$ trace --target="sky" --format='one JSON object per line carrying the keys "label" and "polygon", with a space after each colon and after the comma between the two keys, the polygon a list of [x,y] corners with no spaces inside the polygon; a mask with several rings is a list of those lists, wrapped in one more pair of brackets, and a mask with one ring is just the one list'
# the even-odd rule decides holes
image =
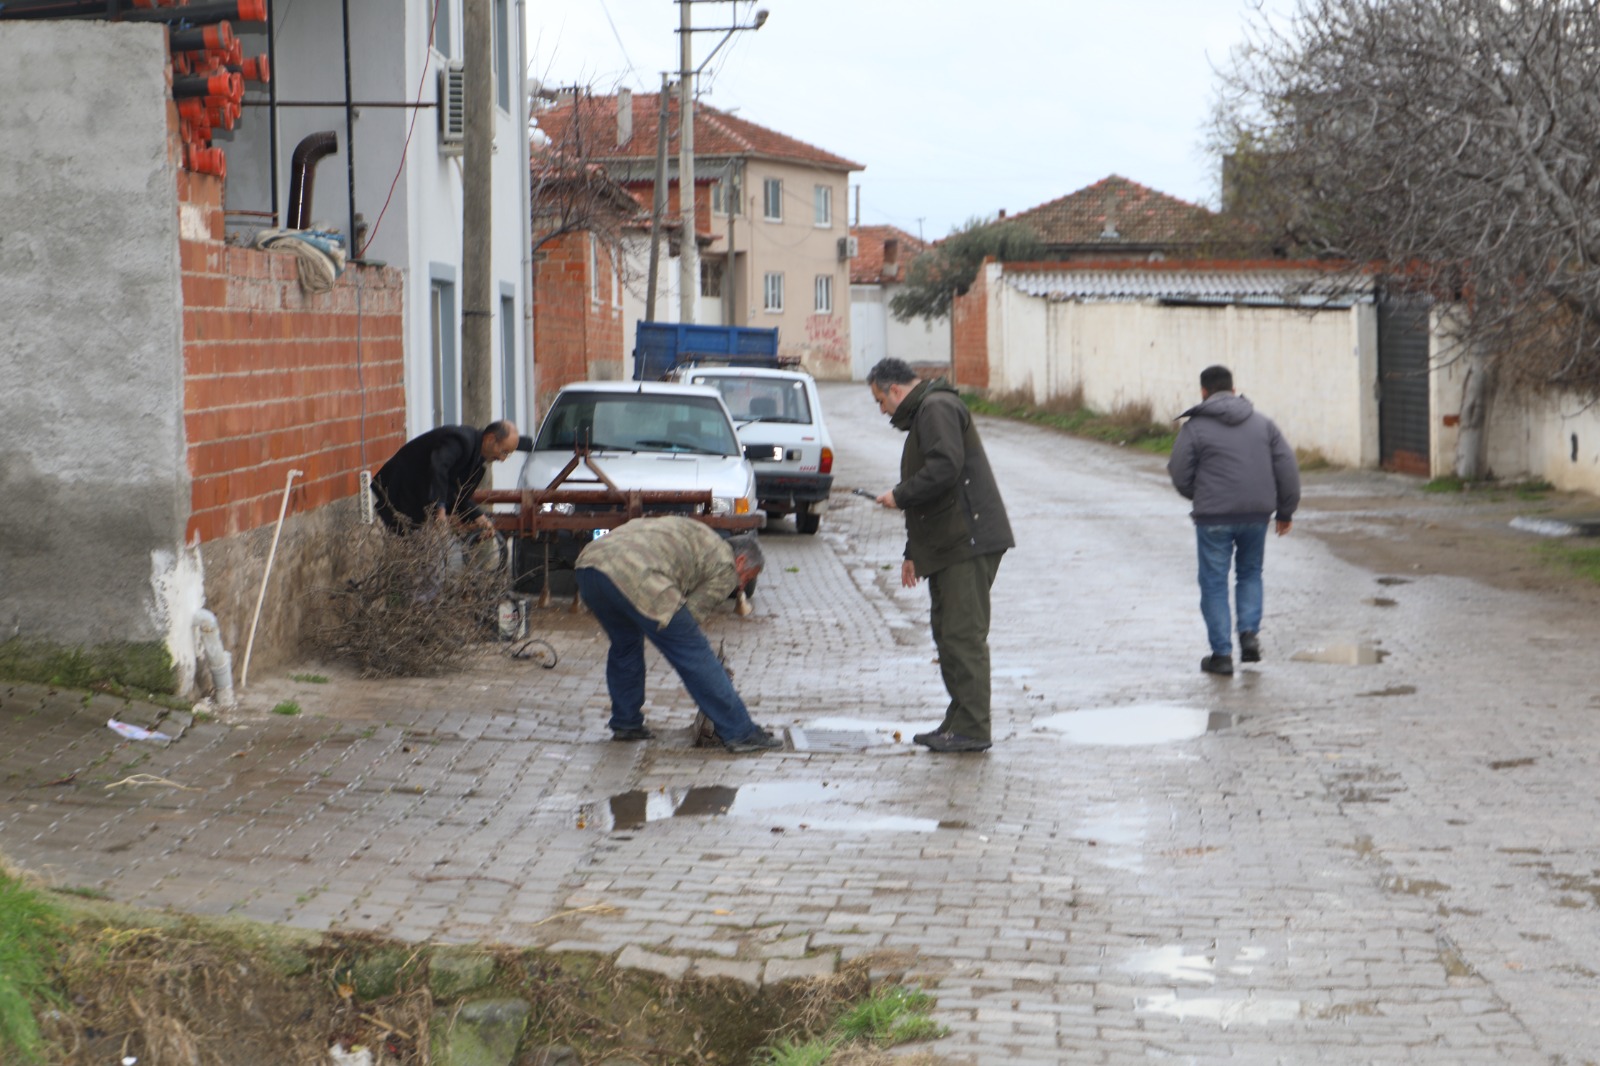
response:
{"label": "sky", "polygon": [[[770,17],[759,31],[736,31],[713,57],[701,76],[701,100],[723,110],[851,159],[865,168],[850,181],[859,186],[861,224],[890,224],[932,240],[973,218],[1009,215],[1077,191],[1113,173],[1188,201],[1216,206],[1219,164],[1204,151],[1205,127],[1215,99],[1216,71],[1224,65],[1263,2],[1278,8],[1288,0],[697,0],[692,9],[696,27],[725,27],[753,22],[754,11],[766,8]],[[620,87],[655,93],[663,72],[678,70],[679,5],[674,0],[527,0],[530,75],[551,87],[582,85],[606,95]],[[724,36],[722,32],[693,33],[694,63],[698,66]],[[857,222],[857,190],[850,190],[850,222]]]}

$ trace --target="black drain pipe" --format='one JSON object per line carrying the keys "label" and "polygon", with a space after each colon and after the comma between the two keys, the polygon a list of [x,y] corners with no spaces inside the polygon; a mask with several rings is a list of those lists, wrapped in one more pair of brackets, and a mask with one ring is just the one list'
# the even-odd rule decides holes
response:
{"label": "black drain pipe", "polygon": [[338,150],[337,134],[333,130],[310,134],[297,145],[291,157],[291,177],[287,210],[287,228],[301,230],[310,229],[312,196],[316,164],[325,156]]}

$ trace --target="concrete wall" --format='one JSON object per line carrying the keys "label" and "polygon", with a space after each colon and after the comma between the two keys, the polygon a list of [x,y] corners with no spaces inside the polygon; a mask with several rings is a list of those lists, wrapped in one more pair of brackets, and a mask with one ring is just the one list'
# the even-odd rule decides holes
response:
{"label": "concrete wall", "polygon": [[1377,407],[1371,384],[1376,374],[1376,316],[1371,304],[1313,312],[1277,307],[1225,306],[1163,306],[1153,302],[1051,301],[1015,290],[1002,280],[999,264],[988,264],[972,293],[982,296],[982,307],[957,310],[983,322],[987,348],[987,388],[993,392],[1026,391],[1038,402],[1081,389],[1086,405],[1106,413],[1147,402],[1156,421],[1170,419],[1199,401],[1198,374],[1205,366],[1220,363],[1232,368],[1237,388],[1276,421],[1297,448],[1320,450],[1333,463],[1352,466],[1376,466],[1378,454]]}
{"label": "concrete wall", "polygon": [[70,643],[156,639],[163,633],[151,579],[153,555],[181,544],[188,515],[189,479],[184,467],[178,194],[170,150],[164,26],[90,21],[7,21],[0,26],[0,248],[0,500],[0,638],[19,634]]}
{"label": "concrete wall", "polygon": [[890,284],[851,285],[851,380],[863,380],[872,366],[885,356],[902,359],[913,365],[944,364],[950,361],[950,322],[948,317],[932,323],[919,318],[903,323],[890,314],[888,305],[898,286]]}
{"label": "concrete wall", "polygon": [[[1600,409],[1571,395],[1527,396],[1502,391],[1490,404],[1487,460],[1490,476],[1502,479],[1545,479],[1559,489],[1600,495]],[[1438,358],[1430,384],[1430,427],[1431,475],[1438,478],[1454,474],[1466,366],[1461,360]],[[1444,328],[1436,324],[1436,336]]]}

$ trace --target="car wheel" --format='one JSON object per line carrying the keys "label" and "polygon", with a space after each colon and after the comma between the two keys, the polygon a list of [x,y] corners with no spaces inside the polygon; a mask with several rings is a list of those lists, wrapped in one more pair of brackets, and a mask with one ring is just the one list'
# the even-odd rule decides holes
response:
{"label": "car wheel", "polygon": [[819,530],[821,514],[802,510],[795,513],[796,530],[801,534],[814,535]]}

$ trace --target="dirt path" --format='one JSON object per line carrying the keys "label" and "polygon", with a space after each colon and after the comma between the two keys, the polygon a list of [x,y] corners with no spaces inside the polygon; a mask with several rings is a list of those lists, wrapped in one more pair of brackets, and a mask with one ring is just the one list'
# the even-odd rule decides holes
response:
{"label": "dirt path", "polygon": [[1314,471],[1304,476],[1304,498],[1297,529],[1319,537],[1342,559],[1381,572],[1437,574],[1469,578],[1499,589],[1539,592],[1600,606],[1600,586],[1583,580],[1545,557],[1546,546],[1556,539],[1514,528],[1510,522],[1519,516],[1549,519],[1592,517],[1600,513],[1600,500],[1582,493],[1520,493],[1514,488],[1479,489],[1454,493],[1425,493],[1421,479],[1379,471]]}

